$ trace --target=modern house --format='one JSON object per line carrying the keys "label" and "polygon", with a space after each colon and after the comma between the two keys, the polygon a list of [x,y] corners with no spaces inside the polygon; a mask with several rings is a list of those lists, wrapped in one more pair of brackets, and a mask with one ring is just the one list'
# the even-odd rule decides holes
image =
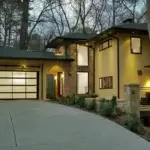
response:
{"label": "modern house", "polygon": [[120,99],[124,99],[124,86],[128,84],[140,84],[140,88],[141,97],[150,97],[150,57],[149,59],[150,53],[150,42],[148,34],[148,29],[147,24],[140,24],[129,22],[127,21],[117,26],[111,28],[94,37],[93,41],[95,45],[95,92],[101,97],[109,98],[115,95]]}
{"label": "modern house", "polygon": [[83,34],[76,34],[72,35],[68,35],[63,37],[58,37],[49,43],[46,51],[28,51],[20,50],[16,48],[8,48],[0,47],[0,99],[44,99],[49,98],[55,96],[61,96],[75,93],[80,94],[86,94],[89,90],[93,90],[94,85],[93,80],[93,73],[94,69],[93,64],[93,51],[87,46],[82,44],[87,40],[93,38],[93,35],[88,36]]}

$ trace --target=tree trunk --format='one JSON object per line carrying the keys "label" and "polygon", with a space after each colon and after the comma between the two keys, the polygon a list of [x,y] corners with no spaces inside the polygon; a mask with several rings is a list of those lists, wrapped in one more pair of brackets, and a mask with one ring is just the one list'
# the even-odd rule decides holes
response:
{"label": "tree trunk", "polygon": [[20,32],[20,49],[23,50],[27,50],[28,46],[27,44],[28,38],[28,24],[29,10],[29,0],[24,0],[22,6],[22,12],[23,10],[22,15],[21,29]]}

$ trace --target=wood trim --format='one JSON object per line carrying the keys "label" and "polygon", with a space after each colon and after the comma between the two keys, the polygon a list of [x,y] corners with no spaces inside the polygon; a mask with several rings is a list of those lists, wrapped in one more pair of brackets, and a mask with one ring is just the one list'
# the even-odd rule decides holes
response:
{"label": "wood trim", "polygon": [[[109,40],[106,40],[99,44],[99,51],[102,51],[107,49],[111,47],[112,47],[112,43],[110,46],[110,41],[112,41],[112,39],[107,39]],[[108,42],[108,47],[104,48],[103,49],[103,44],[106,42]],[[101,49],[100,47],[101,44]]]}
{"label": "wood trim", "polygon": [[[103,77],[99,78],[99,89],[113,89],[113,76],[105,76],[107,77]],[[106,80],[111,79],[111,86],[109,87],[104,88],[103,82],[104,84],[104,79],[108,79]],[[102,85],[100,87],[100,80],[103,80],[101,81]],[[110,81],[106,81],[108,82]],[[109,84],[110,83],[108,83],[108,84]]]}

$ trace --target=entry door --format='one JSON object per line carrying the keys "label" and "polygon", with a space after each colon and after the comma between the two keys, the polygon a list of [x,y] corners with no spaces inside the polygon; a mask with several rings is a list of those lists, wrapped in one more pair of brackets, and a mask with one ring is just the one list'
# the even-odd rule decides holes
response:
{"label": "entry door", "polygon": [[37,72],[32,72],[14,71],[0,71],[0,99],[37,99],[38,90],[37,89]]}

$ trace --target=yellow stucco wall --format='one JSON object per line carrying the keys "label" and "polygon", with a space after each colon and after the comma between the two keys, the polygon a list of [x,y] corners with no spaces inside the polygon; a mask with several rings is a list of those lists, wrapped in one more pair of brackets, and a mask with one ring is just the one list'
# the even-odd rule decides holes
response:
{"label": "yellow stucco wall", "polygon": [[[95,92],[95,93],[99,95],[99,97],[104,98],[110,98],[114,95],[117,96],[117,47],[116,49],[117,43],[115,39],[112,39],[112,47],[106,49],[101,51],[99,51],[99,46],[100,42],[99,41],[96,45],[95,60]],[[103,77],[107,77],[108,76],[113,76],[113,89],[99,89],[99,78]]]}
{"label": "yellow stucco wall", "polygon": [[[125,34],[120,34],[120,73],[120,94],[121,98],[124,98],[124,85],[132,83],[135,83],[140,84],[141,87],[146,87],[147,89],[142,89],[141,92],[141,96],[144,96],[145,92],[146,91],[148,90],[149,91],[148,87],[150,87],[150,68],[144,68],[144,66],[146,66],[150,65],[150,41],[148,37],[148,35],[143,35]],[[130,41],[130,36],[141,37],[142,41],[142,54],[131,54]],[[138,76],[137,71],[138,70],[142,70],[142,76]]]}

